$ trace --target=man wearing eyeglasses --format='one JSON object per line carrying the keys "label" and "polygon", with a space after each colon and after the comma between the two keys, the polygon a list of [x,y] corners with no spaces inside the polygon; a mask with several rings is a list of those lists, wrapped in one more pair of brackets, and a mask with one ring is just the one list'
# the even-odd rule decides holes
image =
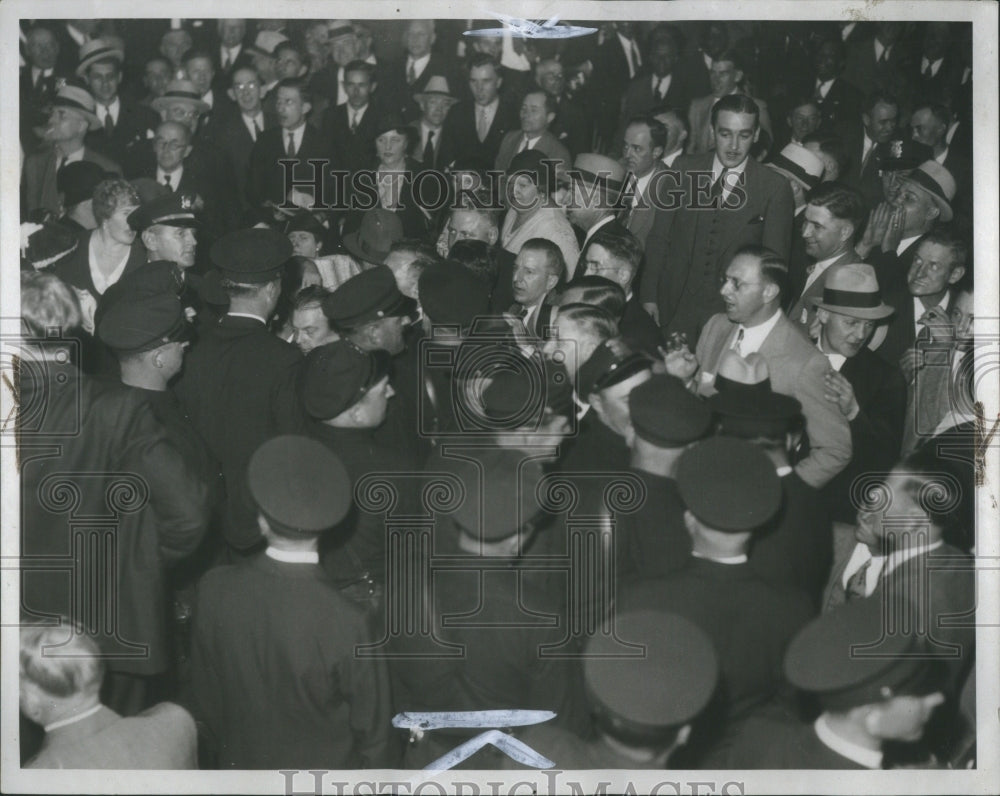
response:
{"label": "man wearing eyeglasses", "polygon": [[743,358],[756,353],[767,363],[772,390],[794,397],[801,403],[809,446],[808,455],[795,465],[795,471],[803,481],[816,488],[824,486],[849,463],[852,453],[850,430],[847,420],[834,403],[825,399],[826,390],[824,376],[832,370],[829,361],[785,315],[780,302],[788,280],[787,263],[775,253],[761,246],[744,246],[736,252],[720,280],[719,294],[726,310],[711,317],[705,325],[693,356],[686,348],[666,354],[665,361],[668,372],[688,381],[692,388],[705,396],[715,392],[715,374],[722,355],[730,349]]}

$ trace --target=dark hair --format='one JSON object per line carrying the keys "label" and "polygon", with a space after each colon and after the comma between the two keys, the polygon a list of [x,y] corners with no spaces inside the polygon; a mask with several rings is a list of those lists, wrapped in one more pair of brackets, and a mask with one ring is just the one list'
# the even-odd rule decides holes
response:
{"label": "dark hair", "polygon": [[669,42],[675,49],[680,50],[684,38],[675,26],[669,23],[658,23],[650,33],[648,39],[648,49],[652,50],[660,43],[664,41]]}
{"label": "dark hair", "polygon": [[719,53],[719,55],[713,58],[713,63],[718,62],[728,62],[733,64],[734,68],[738,71],[743,71],[743,60],[741,54],[735,48],[729,47]]}
{"label": "dark hair", "polygon": [[301,48],[291,41],[283,41],[274,48],[272,55],[277,58],[280,51],[290,50],[294,51],[304,62],[305,56]]}
{"label": "dark hair", "polygon": [[307,265],[315,265],[312,259],[299,255],[292,255],[284,264],[281,275],[281,289],[272,322],[272,328],[279,330],[290,317],[293,309],[295,297],[302,288],[303,276]]}
{"label": "dark hair", "polygon": [[391,245],[389,251],[392,253],[402,251],[414,254],[416,256],[421,256],[434,259],[435,258],[439,259],[434,246],[421,239],[415,238],[406,238],[395,241]]}
{"label": "dark hair", "polygon": [[934,118],[947,128],[951,122],[951,111],[946,105],[939,102],[924,102],[916,105],[913,110],[911,117],[921,110],[928,109]]}
{"label": "dark hair", "polygon": [[491,288],[495,285],[498,274],[498,254],[496,248],[484,241],[472,239],[464,239],[455,241],[448,254],[448,259],[470,270],[482,279]]}
{"label": "dark hair", "polygon": [[550,273],[558,277],[559,283],[564,282],[566,271],[566,266],[564,257],[560,248],[553,242],[545,238],[536,237],[528,240],[523,245],[521,250],[529,250],[539,252],[546,255],[546,267]]}
{"label": "dark hair", "polygon": [[633,125],[642,124],[646,125],[649,131],[652,147],[658,147],[665,149],[667,137],[667,131],[665,125],[650,115],[637,115],[628,120],[626,129]]}
{"label": "dark hair", "polygon": [[779,298],[786,294],[788,285],[788,269],[786,261],[777,253],[766,247],[758,245],[747,245],[740,248],[735,252],[734,257],[744,255],[753,257],[758,260],[762,278],[775,285],[779,288]]}
{"label": "dark hair", "polygon": [[624,312],[626,301],[624,291],[620,285],[604,277],[596,275],[586,275],[576,277],[562,287],[557,295],[557,305],[564,298],[569,290],[578,288],[581,292],[580,299],[566,306],[576,304],[584,304],[597,307],[605,311],[614,319],[620,320]]}
{"label": "dark hair", "polygon": [[852,240],[857,238],[862,232],[868,215],[868,211],[864,197],[858,190],[844,183],[835,181],[820,183],[807,195],[807,204],[826,208],[834,217],[851,223],[854,228]]}
{"label": "dark hair", "polygon": [[971,463],[943,457],[938,454],[938,441],[930,439],[902,460],[893,470],[904,472],[909,478],[904,487],[921,509],[926,512],[929,521],[940,529],[946,540],[964,549],[968,549],[974,529],[975,497],[974,471]]}
{"label": "dark hair", "polygon": [[184,65],[197,58],[202,58],[208,60],[214,71],[214,62],[210,53],[202,48],[193,47],[184,52],[181,61]]}
{"label": "dark hair", "polygon": [[557,318],[562,317],[580,326],[586,333],[603,341],[617,337],[619,333],[619,327],[615,317],[599,306],[582,303],[571,303],[559,307]]}
{"label": "dark hair", "polygon": [[322,308],[325,300],[333,293],[320,285],[310,285],[302,288],[293,294],[291,310],[293,311],[304,308],[315,304]]}
{"label": "dark hair", "polygon": [[820,132],[814,132],[804,137],[803,144],[817,143],[821,152],[831,157],[836,161],[840,176],[846,172],[850,164],[851,159],[843,139],[839,136],[833,136]]}
{"label": "dark hair", "polygon": [[260,74],[256,67],[253,64],[247,63],[238,65],[237,68],[233,69],[229,79],[230,87],[235,89],[235,77],[237,73],[245,71],[252,71],[259,83],[260,79]]}
{"label": "dark hair", "polygon": [[464,191],[457,205],[451,207],[450,211],[463,210],[473,212],[481,216],[488,221],[490,225],[499,229],[501,221],[502,207],[497,207],[492,193],[488,188],[482,187],[472,192],[471,196]]}
{"label": "dark hair", "polygon": [[490,55],[486,53],[476,53],[468,59],[466,66],[467,72],[471,74],[472,69],[484,66],[491,66],[499,77],[500,75],[500,65],[498,61]]}
{"label": "dark hair", "polygon": [[283,88],[290,88],[298,91],[300,98],[303,103],[312,103],[312,93],[304,79],[300,78],[285,78],[277,82],[274,89],[275,93],[275,97],[277,97],[277,90]]}
{"label": "dark hair", "polygon": [[344,72],[345,80],[348,73],[355,72],[364,72],[373,83],[376,77],[375,67],[371,64],[360,59],[356,59],[348,63],[344,68]]}
{"label": "dark hair", "polygon": [[923,236],[919,243],[931,243],[943,246],[949,249],[954,259],[952,268],[965,267],[968,254],[968,245],[963,237],[957,234],[953,228],[945,224],[938,224]]}
{"label": "dark hair", "polygon": [[711,111],[711,124],[714,129],[716,125],[720,112],[729,112],[753,115],[755,120],[754,125],[755,129],[759,127],[760,109],[756,102],[748,95],[738,93],[724,96],[716,102]]}
{"label": "dark hair", "polygon": [[867,95],[862,109],[864,113],[870,113],[878,103],[895,106],[899,110],[900,104],[898,96],[882,88],[878,88]]}
{"label": "dark hair", "polygon": [[687,114],[680,109],[674,106],[667,106],[653,110],[653,117],[660,115],[671,114],[678,119],[686,133],[690,134],[690,123]]}
{"label": "dark hair", "polygon": [[638,269],[644,253],[641,243],[633,234],[627,231],[623,234],[600,228],[591,238],[587,245],[587,249],[594,244],[599,245],[606,249],[613,258],[622,262],[632,269],[633,275]]}

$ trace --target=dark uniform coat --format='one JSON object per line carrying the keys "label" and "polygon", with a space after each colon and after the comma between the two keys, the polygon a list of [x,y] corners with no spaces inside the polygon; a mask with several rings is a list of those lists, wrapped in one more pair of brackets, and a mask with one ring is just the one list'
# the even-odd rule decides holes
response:
{"label": "dark uniform coat", "polygon": [[259,541],[260,535],[246,483],[246,468],[250,458],[260,444],[278,434],[301,432],[304,422],[294,382],[301,354],[296,347],[271,334],[259,319],[226,315],[217,326],[209,328],[186,358],[183,371],[175,387],[176,393],[195,428],[206,441],[213,456],[220,462],[227,490],[228,510],[224,531],[226,538],[235,548],[247,548]]}
{"label": "dark uniform coat", "polygon": [[689,559],[691,548],[690,536],[683,521],[685,508],[674,479],[651,473],[631,466],[629,472],[641,479],[645,487],[645,500],[638,510],[618,517],[617,562],[620,574],[647,578],[660,577],[685,567]]}
{"label": "dark uniform coat", "polygon": [[194,631],[192,661],[193,710],[217,756],[217,765],[224,769],[342,769],[394,767],[387,751],[390,731],[389,694],[384,662],[355,655],[356,647],[373,641],[363,614],[337,593],[316,564],[279,562],[262,553],[248,561],[211,570],[200,584]]}

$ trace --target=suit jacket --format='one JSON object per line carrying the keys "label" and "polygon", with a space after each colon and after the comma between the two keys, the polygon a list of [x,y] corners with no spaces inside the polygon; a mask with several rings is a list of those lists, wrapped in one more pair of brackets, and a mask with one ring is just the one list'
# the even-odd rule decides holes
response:
{"label": "suit jacket", "polygon": [[36,128],[43,128],[48,121],[52,101],[56,95],[59,84],[65,81],[73,70],[65,71],[57,66],[49,77],[40,77],[37,85],[32,83],[30,66],[23,66],[20,71],[19,78],[20,122],[19,130],[22,148],[26,154],[31,154],[44,146],[44,142],[36,132]]}
{"label": "suit jacket", "polygon": [[[281,205],[285,199],[285,170],[278,161],[287,157],[285,147],[286,131],[279,127],[264,132],[258,139],[251,151],[247,184],[247,196],[251,208],[260,208],[268,201]],[[301,142],[295,157],[298,161],[292,170],[296,179],[307,180],[313,173],[307,160],[314,159],[325,161],[324,173],[321,179],[324,203],[329,204],[333,202],[333,193],[331,184],[330,169],[335,167],[330,142],[325,140],[320,132],[307,123]],[[298,190],[307,192],[312,189],[308,186],[299,186]]]}
{"label": "suit jacket", "polygon": [[616,133],[615,144],[616,150],[612,150],[615,156],[619,155],[628,121],[633,117],[649,113],[658,108],[668,107],[677,109],[679,113],[686,114],[693,98],[685,80],[684,73],[678,69],[673,70],[670,85],[664,97],[660,97],[653,87],[654,74],[649,70],[645,69],[628,83],[622,102],[619,125]]}
{"label": "suit jacket", "polygon": [[412,84],[408,84],[406,80],[407,57],[405,53],[399,59],[385,67],[381,78],[385,95],[383,99],[392,111],[400,113],[406,121],[418,121],[422,111],[414,98],[415,94],[423,92],[432,76],[446,77],[450,87],[456,86],[455,65],[439,52],[432,52],[425,68]]}
{"label": "suit jacket", "polygon": [[[567,168],[571,161],[570,152],[550,131],[545,130],[531,148],[540,151],[549,158],[560,162],[555,165],[556,169]],[[517,154],[523,139],[523,132],[518,128],[507,133],[502,140],[494,164],[494,169],[506,172],[513,157]]]}
{"label": "suit jacket", "polygon": [[[247,204],[247,186],[251,154],[255,141],[243,120],[242,114],[238,112],[228,113],[217,119],[211,132],[213,143],[223,150],[229,163],[230,169],[235,178],[234,187],[235,199],[245,211]],[[278,126],[277,117],[264,112],[264,130],[270,130]]]}
{"label": "suit jacket", "polygon": [[[688,144],[686,150],[688,154],[697,154],[714,152],[714,135],[711,125],[711,111],[718,99],[713,95],[709,94],[692,100],[688,109],[689,133]],[[767,104],[761,98],[753,97],[759,109],[759,123],[761,130],[773,139],[772,127]]]}
{"label": "suit jacket", "polygon": [[25,764],[25,768],[46,769],[172,770],[177,769],[197,769],[197,728],[191,715],[179,705],[163,702],[132,717],[124,718],[105,706],[89,718],[48,732],[37,755]]}
{"label": "suit jacket", "polygon": [[640,350],[655,358],[660,356],[658,349],[663,343],[663,337],[659,326],[642,306],[637,293],[633,293],[632,297],[626,302],[625,309],[619,324],[620,331],[625,340],[635,349]]}
{"label": "suit jacket", "polygon": [[[23,216],[41,207],[55,214],[59,212],[59,200],[56,181],[56,171],[59,159],[54,148],[50,147],[39,152],[27,156],[24,162],[22,177],[22,186],[25,205],[22,209]],[[94,162],[106,171],[121,175],[121,169],[119,165],[106,156],[96,151],[88,146],[84,146],[82,160]]]}
{"label": "suit jacket", "polygon": [[208,328],[186,359],[183,371],[176,384],[175,391],[193,425],[205,440],[213,456],[220,462],[227,490],[228,510],[224,530],[225,538],[236,548],[250,548],[259,541],[260,534],[246,479],[246,466],[259,444],[280,433],[298,433],[304,429],[304,419],[295,385],[296,375],[302,356],[297,347],[278,338],[257,319],[227,315],[216,325]]}
{"label": "suit jacket", "polygon": [[454,148],[449,154],[448,164],[458,158],[472,158],[491,165],[495,162],[502,140],[510,131],[519,129],[519,107],[513,100],[501,93],[498,107],[491,126],[484,140],[480,141],[477,133],[476,118],[476,105],[472,102],[460,102],[452,107],[446,119],[449,139],[454,142]]}
{"label": "suit jacket", "polygon": [[395,761],[389,753],[390,709],[388,681],[384,661],[356,656],[355,648],[374,641],[364,612],[336,591],[318,564],[279,562],[262,553],[237,565],[214,568],[201,580],[194,623],[191,661],[193,708],[208,744],[217,754],[217,765],[224,769],[335,766],[344,768],[392,766]]}
{"label": "suit jacket", "polygon": [[889,364],[867,348],[862,348],[856,356],[846,360],[840,372],[852,385],[861,411],[850,423],[853,453],[851,461],[846,468],[824,487],[824,496],[832,517],[837,522],[854,523],[857,509],[851,499],[851,486],[855,479],[868,472],[888,472],[899,458],[907,396],[906,385],[898,367]]}
{"label": "suit jacket", "polygon": [[549,126],[549,131],[574,155],[591,150],[593,135],[593,121],[583,104],[565,95],[557,98],[558,108],[555,118]]}
{"label": "suit jacket", "polygon": [[902,290],[908,292],[907,279],[920,239],[918,238],[899,254],[895,250],[884,252],[877,248],[869,254],[867,261],[875,269],[880,291],[884,297],[898,296]]}
{"label": "suit jacket", "polygon": [[421,141],[422,131],[419,120],[411,124],[411,128],[414,132],[412,137],[413,141],[409,151],[409,157],[418,162],[423,170],[433,169],[443,172],[448,163],[444,159],[454,147],[448,139],[448,133],[446,125],[435,131],[433,145],[433,158],[428,162],[424,162],[424,146]]}
{"label": "suit jacket", "polygon": [[110,134],[103,128],[89,132],[85,139],[87,145],[104,154],[117,163],[124,164],[127,149],[137,141],[145,140],[161,121],[159,115],[149,107],[121,97],[118,120]]}
{"label": "suit jacket", "polygon": [[62,615],[87,624],[113,672],[148,676],[166,671],[169,661],[165,568],[195,551],[208,524],[207,487],[187,465],[140,391],[109,381],[93,379],[79,373],[75,364],[51,364],[45,371],[21,368],[20,393],[23,407],[45,406],[45,412],[26,412],[19,420],[19,462],[22,535],[21,603],[25,624],[45,622],[45,616]]}
{"label": "suit jacket", "polygon": [[905,93],[909,94],[911,80],[909,74],[912,70],[913,53],[903,38],[897,41],[889,51],[884,62],[877,62],[874,35],[858,36],[853,36],[847,43],[847,54],[842,77],[858,88],[873,90],[879,88],[899,95],[901,87],[907,89]]}
{"label": "suit jacket", "polygon": [[374,98],[370,102],[355,131],[351,131],[347,104],[328,106],[322,116],[321,129],[324,141],[331,142],[336,163],[352,172],[368,166],[375,158],[374,134],[380,112],[379,102]]}
{"label": "suit jacket", "polygon": [[863,96],[860,90],[842,77],[836,77],[824,98],[818,103],[823,119],[820,127],[832,131],[845,124],[850,124],[860,117]]}
{"label": "suit jacket", "polygon": [[923,75],[921,71],[922,56],[915,56],[910,63],[908,77],[912,83],[914,95],[926,101],[943,102],[949,102],[953,100],[961,85],[961,80],[964,69],[963,62],[952,53],[946,53],[943,57],[941,65],[935,75]]}
{"label": "suit jacket", "polygon": [[864,197],[869,211],[885,200],[883,185],[873,155],[869,157],[867,163],[863,160],[865,131],[862,122],[858,120],[841,126],[840,133],[850,159],[847,169],[840,180],[858,189]]}
{"label": "suit jacket", "polygon": [[972,207],[974,188],[972,162],[950,146],[942,164],[952,175],[956,182],[956,193],[952,205],[956,215],[962,214],[971,220],[972,216]]}
{"label": "suit jacket", "polygon": [[[640,244],[644,247],[655,217],[657,206],[669,206],[669,198],[663,189],[671,185],[672,180],[665,177],[656,176],[670,170],[659,159],[654,166],[653,173],[640,197],[639,203],[636,207],[623,210],[623,222],[629,231],[639,240]],[[656,203],[652,200],[656,196]]]}
{"label": "suit jacket", "polygon": [[[707,319],[724,308],[718,292],[718,281],[737,249],[748,244],[765,245],[786,259],[789,251],[794,201],[787,180],[772,170],[764,167],[751,158],[747,160],[742,182],[745,201],[735,209],[727,206],[740,200],[736,190],[727,197],[727,205],[705,210],[714,154],[679,158],[675,163],[678,185],[670,185],[670,180],[663,180],[665,191],[676,187],[683,191],[675,209],[657,210],[645,246],[645,262],[639,291],[642,302],[658,304],[660,324],[667,332],[682,331],[693,342]],[[709,173],[707,179],[695,180],[695,172]]]}
{"label": "suit jacket", "polygon": [[[795,397],[801,402],[810,448],[810,454],[796,465],[796,473],[809,485],[819,488],[828,482],[850,462],[852,451],[848,424],[837,406],[824,398],[825,389],[823,377],[830,369],[829,360],[783,315],[761,345],[759,353],[767,361],[772,388],[776,392]],[[723,314],[718,314],[709,321],[698,341],[695,355],[702,371],[700,391],[704,394],[714,391],[714,376],[721,354],[732,346],[738,327]]]}
{"label": "suit jacket", "polygon": [[894,366],[898,366],[904,353],[913,347],[917,339],[916,321],[920,316],[915,313],[914,298],[905,286],[898,286],[883,293],[885,302],[895,309],[895,314],[889,319],[884,340],[875,350],[878,355]]}
{"label": "suit jacket", "polygon": [[824,271],[808,288],[804,289],[805,282],[814,267],[815,263],[806,266],[801,273],[801,278],[794,280],[798,283],[792,286],[789,292],[792,299],[787,314],[790,320],[801,325],[807,333],[816,311],[811,299],[822,297],[825,278],[830,269],[837,265],[861,262],[860,258],[853,248],[835,259]]}

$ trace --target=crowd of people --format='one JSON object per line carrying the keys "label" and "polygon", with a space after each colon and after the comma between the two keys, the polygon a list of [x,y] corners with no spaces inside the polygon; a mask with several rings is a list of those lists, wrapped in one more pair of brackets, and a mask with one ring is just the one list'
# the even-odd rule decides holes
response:
{"label": "crowd of people", "polygon": [[[572,38],[523,39],[481,20],[23,20],[20,94],[22,335],[17,360],[21,533],[21,762],[30,768],[423,769],[480,732],[462,724],[429,731],[395,727],[396,714],[538,709],[555,715],[537,726],[503,728],[562,769],[967,767],[975,762],[975,465],[971,25],[942,22],[589,23],[595,32]],[[497,744],[484,746],[459,765],[480,770],[518,766]]]}

